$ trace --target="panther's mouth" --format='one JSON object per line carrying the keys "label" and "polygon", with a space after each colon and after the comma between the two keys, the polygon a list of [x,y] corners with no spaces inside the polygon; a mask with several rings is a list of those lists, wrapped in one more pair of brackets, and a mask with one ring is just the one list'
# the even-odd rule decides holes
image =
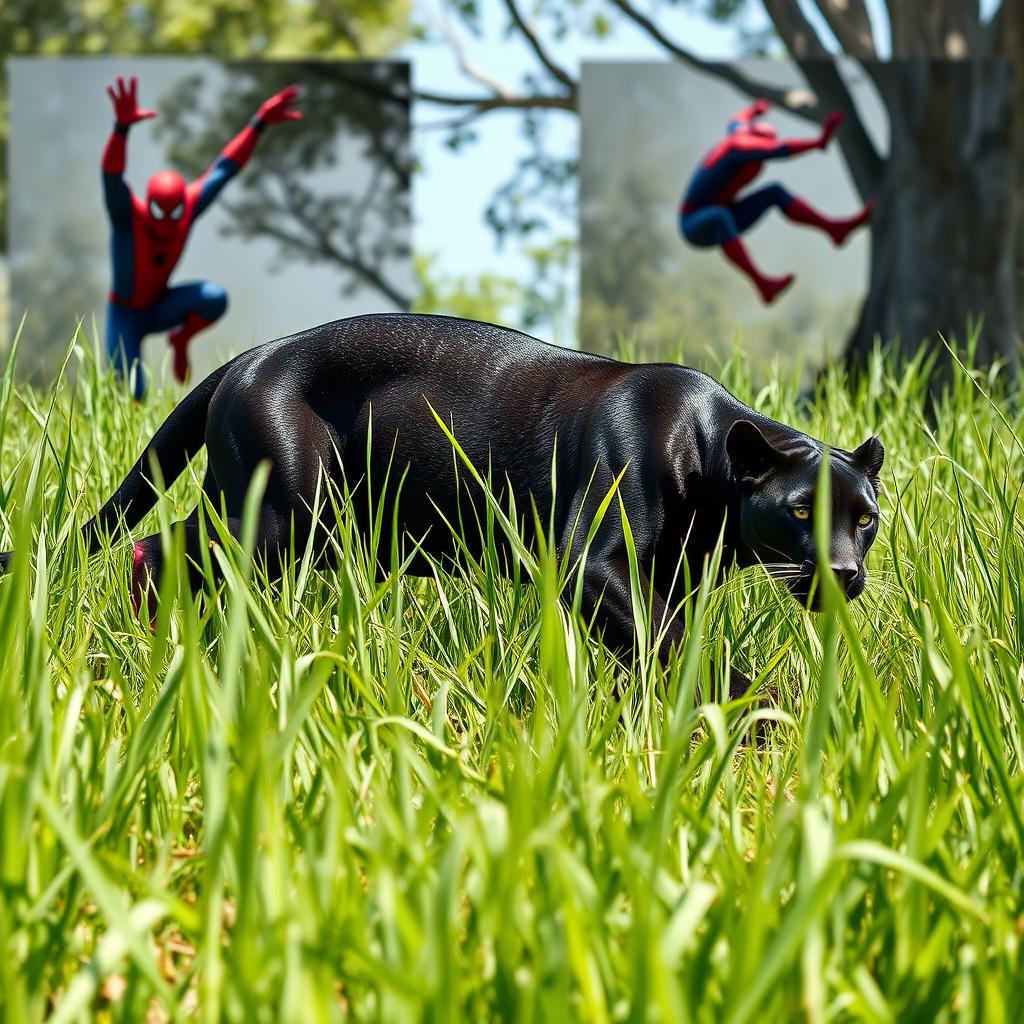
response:
{"label": "panther's mouth", "polygon": [[[820,586],[816,582],[817,564],[810,562],[805,562],[784,573],[773,571],[773,574],[782,579],[793,597],[811,611],[821,611],[823,606]],[[866,584],[866,571],[862,565],[855,573],[838,576],[840,589],[847,601],[856,600],[864,591]]]}

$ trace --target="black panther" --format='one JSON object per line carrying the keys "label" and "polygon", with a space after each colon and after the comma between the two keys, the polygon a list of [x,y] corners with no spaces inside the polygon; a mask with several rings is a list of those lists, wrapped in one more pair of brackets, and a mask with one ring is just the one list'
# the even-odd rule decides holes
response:
{"label": "black panther", "polygon": [[[157,499],[149,480],[152,459],[169,485],[205,443],[210,461],[203,487],[237,532],[251,475],[264,459],[272,465],[257,527],[260,551],[276,565],[292,539],[331,529],[326,512],[313,513],[321,469],[335,482],[382,488],[387,516],[396,509],[399,526],[430,558],[456,554],[450,524],[484,521],[484,493],[458,464],[440,418],[506,507],[511,496],[528,537],[536,518],[546,531],[552,523],[561,556],[577,559],[600,505],[615,480],[639,556],[645,593],[653,586],[654,622],[666,624],[662,658],[680,641],[684,626],[668,605],[680,603],[679,562],[684,556],[693,582],[724,530],[723,566],[765,563],[800,601],[808,601],[817,567],[813,514],[823,443],[753,411],[706,374],[676,364],[632,364],[553,346],[501,326],[441,316],[410,314],[373,314],[336,321],[244,352],[202,381],[167,418],[114,495],[84,529],[94,551],[102,533],[134,528]],[[865,555],[876,537],[882,444],[872,436],[854,451],[831,449],[831,564],[849,600],[859,596],[865,587]],[[583,610],[595,616],[607,645],[626,649],[635,641],[628,564],[618,500],[612,501],[590,545],[583,574]],[[156,534],[136,541],[132,586],[137,598],[160,571],[161,541]],[[186,549],[197,562],[201,532],[198,507],[184,523]],[[352,504],[361,529],[370,527],[369,502],[356,500]],[[734,672],[729,689],[738,695],[750,681]],[[424,572],[427,560],[417,554],[409,571]],[[471,528],[465,538],[471,554],[480,552]]]}

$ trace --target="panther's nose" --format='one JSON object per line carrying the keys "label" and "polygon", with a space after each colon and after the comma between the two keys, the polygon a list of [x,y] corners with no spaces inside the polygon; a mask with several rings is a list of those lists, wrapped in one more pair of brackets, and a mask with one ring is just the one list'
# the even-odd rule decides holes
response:
{"label": "panther's nose", "polygon": [[836,575],[845,592],[848,592],[855,583],[859,575],[859,567],[852,564],[844,564],[840,565],[833,565],[832,570]]}

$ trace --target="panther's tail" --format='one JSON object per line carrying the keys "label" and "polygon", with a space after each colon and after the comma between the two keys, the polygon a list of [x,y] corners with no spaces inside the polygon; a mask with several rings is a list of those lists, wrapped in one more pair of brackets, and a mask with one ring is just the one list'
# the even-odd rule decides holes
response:
{"label": "panther's tail", "polygon": [[111,534],[120,527],[132,530],[156,504],[158,495],[152,481],[152,465],[155,459],[164,486],[170,486],[204,445],[208,410],[213,394],[231,364],[227,363],[214,371],[190,392],[175,408],[157,431],[135,464],[115,492],[83,530],[91,553],[99,549],[101,536]]}
{"label": "panther's tail", "polygon": [[[208,376],[181,401],[157,431],[135,464],[115,492],[94,517],[82,528],[90,553],[99,550],[102,536],[112,534],[120,528],[132,530],[155,505],[158,495],[151,481],[153,460],[158,465],[163,484],[169,487],[204,445],[208,410],[213,394],[231,364],[227,363]],[[12,557],[12,552],[0,552],[0,572],[6,570]]]}

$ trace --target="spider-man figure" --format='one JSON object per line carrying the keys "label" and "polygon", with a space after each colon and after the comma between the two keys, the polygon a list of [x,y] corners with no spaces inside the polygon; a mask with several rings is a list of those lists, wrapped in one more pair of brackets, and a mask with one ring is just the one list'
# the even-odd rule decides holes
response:
{"label": "spider-man figure", "polygon": [[157,111],[138,108],[136,78],[132,76],[127,85],[121,77],[107,91],[115,110],[115,127],[105,147],[102,162],[104,197],[112,228],[111,245],[113,284],[109,297],[106,341],[109,356],[118,372],[125,376],[133,366],[135,397],[142,398],[146,386],[140,360],[141,341],[147,334],[169,330],[175,376],[184,382],[189,372],[188,345],[192,338],[222,316],[227,306],[227,294],[221,286],[205,280],[168,287],[168,280],[180,258],[194,221],[207,209],[225,185],[249,160],[265,125],[300,119],[302,114],[293,108],[299,90],[291,85],[264,102],[251,122],[225,146],[218,159],[199,179],[188,184],[176,171],[160,171],[149,179],[145,203],[133,193],[124,179],[127,134],[132,124],[155,117]]}
{"label": "spider-man figure", "polygon": [[791,157],[812,150],[826,148],[843,116],[837,111],[825,117],[820,135],[813,139],[780,141],[773,126],[759,119],[770,109],[768,101],[761,99],[733,116],[729,123],[727,137],[708,154],[690,181],[680,208],[680,228],[687,241],[700,248],[719,246],[727,258],[753,281],[766,305],[772,302],[796,279],[793,274],[775,277],[764,274],[754,265],[740,237],[774,206],[791,221],[816,227],[829,234],[836,246],[841,245],[852,231],[871,220],[875,204],[870,200],[857,215],[847,218],[828,218],[775,182],[739,199],[737,193],[759,175],[766,160]]}

